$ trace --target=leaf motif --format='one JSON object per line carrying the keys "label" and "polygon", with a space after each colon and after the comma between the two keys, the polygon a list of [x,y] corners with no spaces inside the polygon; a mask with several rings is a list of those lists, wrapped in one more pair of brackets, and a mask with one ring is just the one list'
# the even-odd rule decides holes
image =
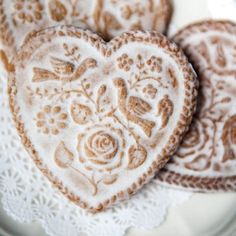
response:
{"label": "leaf motif", "polygon": [[196,51],[205,59],[208,64],[211,62],[211,59],[207,45],[203,40],[202,42],[201,42],[197,45],[195,47]]}
{"label": "leaf motif", "polygon": [[63,18],[65,18],[67,14],[67,10],[65,6],[58,0],[51,0],[49,3],[48,8],[49,6],[49,11],[52,19],[55,21],[59,22],[63,20],[65,19]]}
{"label": "leaf motif", "polygon": [[106,91],[106,85],[101,85],[99,89],[98,90],[98,96],[102,96]]}
{"label": "leaf motif", "polygon": [[107,185],[113,184],[117,179],[118,177],[118,175],[114,174],[116,175],[107,175],[103,178],[102,182]]}
{"label": "leaf motif", "polygon": [[103,109],[101,109],[102,104],[101,103],[101,99],[102,97],[105,93],[107,89],[106,84],[105,86],[104,84],[100,86],[97,93],[97,100],[96,98],[97,110],[98,112],[102,112]]}
{"label": "leaf motif", "polygon": [[227,62],[227,60],[225,54],[225,53],[221,44],[219,42],[217,45],[217,50],[216,48],[217,55],[216,62],[218,65],[218,66],[222,67],[222,68],[226,66]]}
{"label": "leaf motif", "polygon": [[145,148],[141,145],[136,146],[132,145],[129,149],[128,154],[129,158],[128,169],[134,169],[142,165],[145,161],[147,157],[147,152]]}
{"label": "leaf motif", "polygon": [[73,119],[75,123],[82,125],[82,124],[86,124],[90,119],[92,115],[92,111],[88,106],[81,104],[77,103],[73,103],[75,104],[72,104],[71,109],[71,114]]}
{"label": "leaf motif", "polygon": [[209,168],[210,164],[209,158],[204,154],[201,154],[199,155],[193,159],[194,160],[190,162],[185,164],[184,166],[188,169],[190,169],[196,171],[203,171]]}
{"label": "leaf motif", "polygon": [[98,26],[100,19],[103,7],[104,7],[104,0],[98,0],[94,9],[95,9],[93,15],[94,22],[97,27],[97,31],[99,28],[99,26]]}
{"label": "leaf motif", "polygon": [[231,102],[232,98],[231,100],[231,97],[226,97],[222,99],[221,102],[222,103],[227,103]]}
{"label": "leaf motif", "polygon": [[65,145],[64,141],[60,142],[55,151],[54,155],[54,159],[57,165],[62,168],[68,168],[72,163],[74,159],[74,157],[73,153],[69,151]]}

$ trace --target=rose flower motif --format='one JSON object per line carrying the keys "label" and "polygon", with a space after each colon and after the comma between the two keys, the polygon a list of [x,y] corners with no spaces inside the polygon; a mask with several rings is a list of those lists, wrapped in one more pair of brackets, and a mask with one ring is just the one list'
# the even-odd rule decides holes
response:
{"label": "rose flower motif", "polygon": [[[109,160],[113,158],[116,154],[118,150],[118,147],[115,139],[109,134],[105,132],[101,131],[95,133],[88,138],[88,142],[85,145],[85,151],[88,157],[92,159],[90,160],[95,163],[107,164]],[[100,160],[97,160],[97,157],[101,157]]]}
{"label": "rose flower motif", "polygon": [[115,169],[119,168],[122,164],[122,160],[124,155],[124,149],[126,145],[121,129],[117,129],[108,124],[109,125],[103,126],[96,125],[93,127],[89,128],[82,134],[78,135],[78,144],[77,149],[79,153],[79,161],[84,165],[85,169],[90,170],[106,171],[111,173]]}

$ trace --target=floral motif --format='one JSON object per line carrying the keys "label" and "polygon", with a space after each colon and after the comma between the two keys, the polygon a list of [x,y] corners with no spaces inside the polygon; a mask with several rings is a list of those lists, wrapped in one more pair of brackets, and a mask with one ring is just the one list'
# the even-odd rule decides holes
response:
{"label": "floral motif", "polygon": [[121,166],[124,154],[123,150],[126,146],[122,130],[114,128],[110,125],[106,127],[95,125],[95,126],[87,129],[87,131],[82,134],[79,134],[78,139],[78,144],[77,149],[79,153],[79,162],[84,163],[85,169],[89,170],[108,171],[111,172],[115,169]]}
{"label": "floral motif", "polygon": [[154,99],[156,95],[157,91],[157,89],[151,84],[146,85],[143,89],[143,92],[149,95],[150,97],[150,98]]}
{"label": "floral motif", "polygon": [[[202,58],[202,59],[206,61],[207,65],[207,70],[211,71],[216,74],[223,76],[236,76],[235,61],[233,61],[233,59],[235,56],[235,42],[228,39],[228,38],[216,36],[212,36],[207,39],[211,42],[210,46],[204,39],[204,41],[200,41],[195,47],[195,49],[199,54]],[[232,65],[229,59],[231,56],[225,56],[232,54]],[[214,49],[214,55],[212,58],[211,54],[211,51],[213,51]]]}
{"label": "floral motif", "polygon": [[[112,159],[115,156],[118,150],[118,148],[116,140],[110,134],[103,131],[99,131],[89,136],[88,141],[85,145],[85,152],[87,155],[91,162],[98,164],[107,164],[111,158]],[[99,158],[100,160],[97,159]]]}
{"label": "floral motif", "polygon": [[15,0],[14,3],[14,8],[16,12],[15,11],[14,19],[22,22],[23,23],[35,23],[38,21],[42,19],[43,7],[39,0],[30,0],[32,1],[24,0]]}
{"label": "floral motif", "polygon": [[[201,82],[202,87],[200,89],[198,105],[199,105],[198,111],[195,116],[189,130],[186,135],[176,155],[180,158],[185,159],[184,167],[191,170],[201,172],[199,171],[204,171],[212,167],[216,171],[221,171],[221,167],[218,163],[213,161],[215,160],[212,158],[217,156],[218,139],[219,128],[219,124],[223,123],[223,120],[226,114],[225,112],[216,112],[224,106],[227,107],[231,101],[231,97],[225,96],[220,97],[220,92],[226,88],[225,82],[221,81],[217,81],[215,85],[211,80],[204,78]],[[235,134],[234,123],[235,125],[235,116],[233,116],[225,122],[222,133],[221,138],[225,151],[222,161],[223,163],[227,161],[235,158],[234,155],[233,143],[236,143],[234,138]],[[208,94],[210,94],[210,98],[205,97]]]}
{"label": "floral motif", "polygon": [[62,129],[66,128],[66,121],[68,116],[66,113],[62,112],[62,108],[59,106],[51,107],[53,106],[47,105],[45,106],[44,106],[43,110],[37,113],[36,124],[37,127],[45,134],[50,134],[56,135],[58,134],[60,129]]}
{"label": "floral motif", "polygon": [[133,59],[129,58],[129,56],[125,53],[123,54],[119,57],[117,59],[118,63],[118,67],[121,69],[126,70],[124,71],[129,71],[131,66],[133,63]]}
{"label": "floral motif", "polygon": [[[137,92],[140,85],[140,83],[145,80],[151,80],[155,81],[158,85],[158,87],[167,88],[169,87],[169,84],[167,80],[163,80],[157,73],[160,73],[162,70],[162,58],[158,57],[152,56],[148,59],[146,59],[143,55],[137,54],[134,58],[136,59],[129,58],[127,54],[127,56],[125,56],[126,62],[123,67],[127,64],[127,58],[128,58],[134,62],[135,60],[135,66],[137,70],[134,71],[136,72],[131,74],[131,79],[127,81],[130,85],[130,90],[135,89]],[[150,72],[153,72],[157,75],[150,75]],[[128,64],[127,71],[130,69]],[[122,67],[122,63],[120,63],[120,68]]]}
{"label": "floral motif", "polygon": [[152,56],[151,55],[150,60],[149,58],[146,62],[147,64],[150,68],[152,72],[159,72],[157,73],[161,72],[162,68],[162,59],[160,57]]}
{"label": "floral motif", "polygon": [[24,191],[24,185],[22,180],[23,180],[21,175],[15,170],[13,172],[12,168],[10,172],[10,170],[7,170],[1,173],[0,178],[0,188],[2,192],[10,194],[15,195]]}

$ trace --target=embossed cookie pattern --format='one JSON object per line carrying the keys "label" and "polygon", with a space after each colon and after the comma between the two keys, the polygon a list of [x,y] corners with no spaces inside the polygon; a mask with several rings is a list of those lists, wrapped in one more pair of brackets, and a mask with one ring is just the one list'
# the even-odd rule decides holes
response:
{"label": "embossed cookie pattern", "polygon": [[198,103],[198,109],[190,129],[177,153],[172,159],[172,161],[158,177],[164,182],[174,185],[192,189],[204,191],[223,190],[236,190],[236,177],[235,173],[236,169],[236,36],[236,26],[234,23],[221,21],[208,21],[189,26],[178,33],[173,39],[183,48],[197,70],[200,82],[200,87]]}
{"label": "embossed cookie pattern", "polygon": [[5,50],[7,55],[11,58],[15,51],[21,45],[28,34],[33,34],[33,31],[60,24],[65,25],[72,25],[92,30],[100,34],[104,39],[108,40],[126,31],[133,30],[156,30],[161,33],[165,33],[171,16],[171,6],[169,0],[133,0],[129,1],[125,0],[88,0],[84,1],[74,0],[37,0],[33,1],[29,0],[14,0],[10,1],[6,0],[0,0],[0,37],[1,49]]}
{"label": "embossed cookie pattern", "polygon": [[183,54],[163,36],[156,33],[127,33],[106,44],[98,37],[90,32],[77,29],[73,27],[56,27],[39,32],[26,42],[14,59],[14,71],[10,74],[9,91],[11,108],[16,125],[22,140],[37,165],[41,170],[67,197],[81,206],[93,211],[101,210],[110,204],[122,199],[135,192],[153,176],[155,172],[165,164],[170,154],[174,152],[182,136],[190,122],[195,105],[196,91],[196,82],[192,70]]}

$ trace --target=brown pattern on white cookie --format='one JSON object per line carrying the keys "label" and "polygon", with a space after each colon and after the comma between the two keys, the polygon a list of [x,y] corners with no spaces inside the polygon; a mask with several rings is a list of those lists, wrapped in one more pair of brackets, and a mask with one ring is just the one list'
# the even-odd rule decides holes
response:
{"label": "brown pattern on white cookie", "polygon": [[[77,29],[73,27],[57,27],[44,30],[33,35],[25,43],[13,61],[16,71],[11,73],[9,79],[9,89],[10,105],[17,128],[23,142],[38,167],[59,190],[77,204],[94,212],[102,210],[111,204],[123,199],[134,193],[146,183],[168,160],[168,156],[174,152],[189,124],[195,107],[196,97],[196,81],[191,68],[185,57],[174,44],[170,43],[165,37],[156,33],[132,32],[124,34],[107,44],[98,37],[90,32]],[[34,68],[39,67],[51,71],[53,66],[50,62],[52,57],[75,64],[70,55],[66,55],[64,44],[66,40],[69,49],[79,41],[79,63],[87,58],[91,58],[96,61],[98,66],[90,68],[78,79],[72,80],[44,80],[44,74],[39,82],[33,82]],[[67,126],[56,135],[40,133],[31,118],[39,112],[38,105],[43,107],[46,103],[54,106],[60,104],[63,111],[67,111]],[[163,58],[162,63],[163,70],[155,69],[147,74],[145,80],[140,79],[134,89],[133,84],[138,67],[144,72],[149,65],[145,62],[154,56],[159,55],[160,50]],[[168,111],[169,121],[166,126],[162,127],[162,118],[158,114],[158,104],[165,95],[169,96],[163,111]],[[134,62],[129,71],[117,68],[117,60],[125,52]],[[165,69],[168,65],[173,67],[177,75],[178,85],[174,89],[170,80],[165,78]],[[144,101],[141,97],[144,88],[149,84],[159,89],[155,99],[146,97]],[[169,108],[170,101],[175,102],[172,115]],[[110,64],[110,70],[103,74],[106,63]],[[24,83],[19,82],[19,78],[24,79]],[[42,47],[46,53],[42,55]],[[25,74],[21,78],[21,73]],[[22,99],[17,99],[18,95]],[[82,183],[86,183],[86,188]],[[142,46],[142,50],[138,49]]]}
{"label": "brown pattern on white cookie", "polygon": [[48,10],[52,19],[53,20],[57,22],[59,22],[63,21],[68,13],[67,14],[67,9],[65,5],[59,0],[48,0]]}
{"label": "brown pattern on white cookie", "polygon": [[236,115],[234,115],[228,119],[225,123],[223,128],[222,137],[221,137],[224,148],[224,154],[222,162],[225,162],[231,160],[236,160],[236,146],[235,148],[236,142]]}
{"label": "brown pattern on white cookie", "polygon": [[163,128],[166,127],[169,120],[169,119],[173,113],[174,107],[174,105],[172,101],[170,100],[168,95],[165,95],[160,101],[158,105],[158,114],[156,115],[160,115],[162,118],[162,123],[161,127]]}
{"label": "brown pattern on white cookie", "polygon": [[171,16],[171,4],[169,0],[134,0],[130,1],[122,0],[118,1],[108,0],[88,0],[84,1],[74,0],[36,0],[32,1],[26,0],[14,0],[10,1],[6,0],[0,0],[0,40],[2,48],[7,56],[9,60],[11,60],[15,52],[28,37],[36,31],[44,28],[53,26],[58,24],[79,26],[84,29],[88,29],[99,32],[104,39],[109,40],[115,36],[119,35],[124,32],[132,29],[135,30],[156,30],[161,33],[165,33]]}
{"label": "brown pattern on white cookie", "polygon": [[200,84],[199,103],[197,112],[189,131],[184,139],[182,144],[170,163],[163,172],[158,175],[158,178],[165,183],[198,191],[231,191],[236,189],[236,176],[235,178],[236,164],[235,153],[236,153],[235,130],[236,89],[236,71],[235,60],[236,56],[235,52],[236,44],[236,24],[226,21],[204,21],[188,26],[174,36],[174,40],[181,46],[189,57],[197,71],[199,76]]}
{"label": "brown pattern on white cookie", "polygon": [[18,24],[37,23],[36,22],[41,20],[42,18],[42,13],[44,9],[44,7],[40,2],[40,0],[29,1],[25,0],[13,0],[12,2],[12,6],[9,6],[13,8],[12,20],[14,25],[17,26],[18,26]]}
{"label": "brown pattern on white cookie", "polygon": [[36,118],[35,117],[36,122],[36,126],[45,134],[49,134],[50,133],[54,135],[56,135],[59,133],[60,129],[65,129],[66,127],[66,122],[68,115],[62,111],[61,106],[56,106],[52,107],[51,105],[47,105],[43,107],[42,111],[38,112]]}

